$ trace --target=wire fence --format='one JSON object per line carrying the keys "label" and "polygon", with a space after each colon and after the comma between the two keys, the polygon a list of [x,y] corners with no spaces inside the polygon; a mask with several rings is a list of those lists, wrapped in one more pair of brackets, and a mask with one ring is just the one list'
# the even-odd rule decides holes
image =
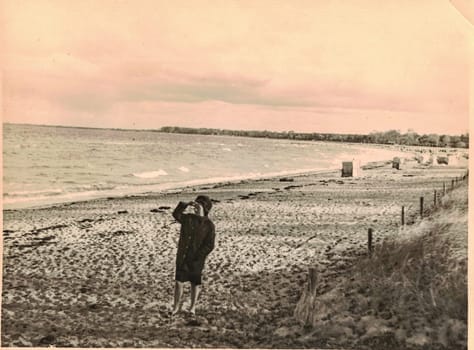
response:
{"label": "wire fence", "polygon": [[[460,176],[452,178],[450,182],[443,181],[442,187],[433,189],[432,201],[429,197],[421,196],[419,198],[419,209],[412,205],[401,205],[400,227],[403,229],[408,225],[414,224],[417,219],[422,219],[435,211],[441,206],[443,197],[445,196],[469,180],[469,172],[468,170]],[[315,289],[316,281],[318,273],[317,268],[313,267],[310,267],[308,273],[308,288],[311,290]],[[367,253],[370,258],[374,249],[374,237],[375,233],[373,228],[368,228],[367,237]],[[412,210],[416,208],[416,212]]]}
{"label": "wire fence", "polygon": [[[446,184],[444,180],[442,188],[434,189],[432,199],[431,201],[429,197],[421,196],[419,198],[419,209],[415,212],[408,213],[408,209],[413,209],[412,205],[408,206],[402,205],[401,208],[400,227],[403,228],[408,225],[415,223],[417,219],[422,219],[437,210],[442,203],[442,198],[446,196],[450,192],[462,185],[464,183],[468,181],[469,175],[468,169],[464,174],[451,179],[450,183]],[[373,250],[373,245],[372,245],[374,233],[373,228],[368,228],[368,242],[367,246],[368,250],[368,255],[370,256]]]}

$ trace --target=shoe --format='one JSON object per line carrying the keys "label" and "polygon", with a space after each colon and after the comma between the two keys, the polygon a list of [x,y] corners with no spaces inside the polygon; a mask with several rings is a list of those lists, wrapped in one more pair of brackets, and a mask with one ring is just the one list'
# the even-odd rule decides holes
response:
{"label": "shoe", "polygon": [[171,317],[176,315],[177,314],[182,310],[180,309],[175,309],[168,312],[168,313]]}

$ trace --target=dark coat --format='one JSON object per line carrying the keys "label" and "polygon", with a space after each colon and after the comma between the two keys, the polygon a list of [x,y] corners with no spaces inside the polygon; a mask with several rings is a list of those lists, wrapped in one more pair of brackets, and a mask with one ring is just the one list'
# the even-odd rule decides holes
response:
{"label": "dark coat", "polygon": [[204,267],[205,260],[208,254],[214,249],[215,237],[215,227],[211,220],[206,216],[201,216],[193,214],[183,214],[188,204],[184,202],[179,202],[172,215],[181,225],[176,261],[176,270],[187,271],[193,274],[201,274]]}

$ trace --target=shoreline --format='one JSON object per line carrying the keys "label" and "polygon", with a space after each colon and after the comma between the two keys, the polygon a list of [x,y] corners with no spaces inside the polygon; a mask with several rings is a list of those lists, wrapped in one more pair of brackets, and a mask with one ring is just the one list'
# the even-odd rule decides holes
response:
{"label": "shoreline", "polygon": [[[188,187],[217,185],[221,183],[270,178],[281,176],[297,176],[303,174],[309,174],[317,172],[328,172],[335,171],[341,168],[341,162],[352,159],[360,160],[360,165],[384,161],[390,161],[395,157],[410,159],[417,153],[426,153],[444,155],[455,153],[459,156],[463,153],[468,153],[468,149],[464,150],[456,149],[413,146],[340,142],[341,145],[354,147],[359,153],[354,155],[349,153],[340,155],[337,160],[335,159],[332,165],[325,168],[295,169],[264,173],[252,173],[212,178],[206,178],[194,180],[170,181],[159,184],[125,184],[114,188],[103,190],[89,190],[81,192],[67,192],[67,188],[55,190],[60,192],[56,195],[42,195],[37,197],[28,195],[23,197],[17,197],[13,193],[2,201],[3,210],[15,210],[44,208],[63,204],[108,198],[159,193],[165,193],[169,191],[180,190]],[[334,142],[324,141],[311,141],[318,144],[331,144]],[[296,143],[306,143],[310,141],[299,140],[291,140]],[[373,154],[369,153],[373,149]],[[89,186],[94,187],[94,183]]]}
{"label": "shoreline", "polygon": [[[274,170],[266,169],[262,166],[240,172],[235,170],[227,171],[227,175],[213,178],[214,174],[210,172],[191,174],[184,176],[178,175],[138,181],[134,179],[106,182],[101,182],[93,177],[80,182],[75,186],[55,181],[53,185],[39,184],[35,187],[20,186],[21,181],[13,187],[5,191],[2,203],[4,209],[9,210],[44,207],[64,203],[94,199],[166,191],[196,185],[209,185],[215,183],[280,176],[287,176],[302,173],[310,173],[314,171],[330,171],[341,166],[341,162],[354,158],[360,159],[362,164],[372,161],[376,161],[384,159],[390,159],[402,153],[412,155],[411,151],[403,152],[401,146],[348,143],[339,143],[343,150],[346,146],[351,149],[342,151],[333,158],[325,159],[319,165],[315,158],[309,165],[303,161],[290,166],[276,165]],[[314,144],[331,146],[331,142],[318,141]],[[290,143],[307,144],[308,141],[294,140]],[[196,176],[201,175],[201,179],[195,180]],[[286,167],[288,170],[279,170]],[[286,145],[289,140],[284,140]]]}
{"label": "shoreline", "polygon": [[[182,191],[197,189],[204,186],[220,187],[229,184],[237,184],[243,181],[257,181],[265,179],[276,179],[281,177],[290,176],[295,177],[316,174],[332,173],[341,170],[337,168],[329,168],[320,170],[310,169],[306,170],[284,171],[276,173],[262,174],[248,177],[234,176],[235,177],[220,178],[215,181],[209,181],[209,179],[187,181],[186,184],[172,184],[160,190],[148,190],[138,192],[132,191],[128,194],[115,194],[100,193],[97,197],[68,199],[54,203],[40,204],[32,206],[4,208],[4,211],[30,210],[43,209],[82,202],[106,200],[111,198],[118,199],[123,198],[152,196],[171,193],[178,193]],[[20,205],[22,203],[14,203]],[[191,182],[196,182],[194,183],[188,184]],[[155,185],[149,185],[155,187]]]}
{"label": "shoreline", "polygon": [[[172,182],[155,185],[143,185],[141,189],[134,188],[130,188],[117,194],[118,190],[105,190],[98,193],[81,192],[75,193],[78,198],[71,198],[49,197],[39,200],[13,202],[6,204],[2,201],[3,211],[42,209],[72,203],[99,200],[109,198],[116,198],[134,196],[143,196],[178,191],[196,187],[209,186],[217,186],[228,183],[237,183],[243,181],[257,181],[263,179],[271,179],[288,176],[299,176],[323,173],[331,173],[337,171],[341,171],[341,165],[332,167],[321,169],[317,168],[307,169],[297,169],[274,172],[262,174],[261,173],[223,177],[192,180],[181,182]],[[392,155],[403,156],[407,159],[413,157],[414,151],[404,151],[399,148],[374,147],[382,151],[392,152]],[[375,159],[372,157],[356,157],[353,159],[360,161],[361,170],[365,166],[375,163],[385,163],[389,162],[394,158],[388,159]],[[371,145],[361,145],[358,149],[375,148]],[[349,157],[344,158],[349,160]]]}
{"label": "shoreline", "polygon": [[[261,174],[249,177],[242,177],[238,176],[225,178],[220,179],[216,181],[207,181],[209,179],[190,181],[186,184],[170,185],[170,187],[159,190],[154,190],[142,192],[132,192],[128,194],[101,194],[95,197],[80,199],[76,198],[71,200],[67,199],[57,202],[24,207],[4,208],[3,211],[16,211],[27,210],[46,209],[61,206],[67,206],[72,204],[108,200],[113,199],[155,196],[180,193],[184,191],[196,191],[205,188],[217,188],[232,185],[236,185],[243,182],[269,180],[278,180],[283,177],[301,177],[315,175],[329,175],[342,172],[340,167],[335,168],[299,170],[278,172],[278,173]],[[361,166],[361,168],[373,166],[378,167],[388,164],[392,160],[378,160],[374,161],[370,161]],[[190,182],[197,182],[192,184],[187,184]]]}

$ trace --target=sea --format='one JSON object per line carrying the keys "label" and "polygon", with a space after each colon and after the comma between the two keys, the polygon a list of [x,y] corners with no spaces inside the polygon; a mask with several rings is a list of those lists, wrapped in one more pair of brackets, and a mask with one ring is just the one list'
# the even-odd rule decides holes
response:
{"label": "sea", "polygon": [[82,128],[15,124],[3,124],[3,209],[29,208],[90,199],[168,191],[188,186],[295,174],[336,169],[340,169],[342,161],[357,159],[363,164],[370,161],[387,160],[400,153],[395,150],[383,149],[368,145],[208,135],[171,134],[153,131]]}

